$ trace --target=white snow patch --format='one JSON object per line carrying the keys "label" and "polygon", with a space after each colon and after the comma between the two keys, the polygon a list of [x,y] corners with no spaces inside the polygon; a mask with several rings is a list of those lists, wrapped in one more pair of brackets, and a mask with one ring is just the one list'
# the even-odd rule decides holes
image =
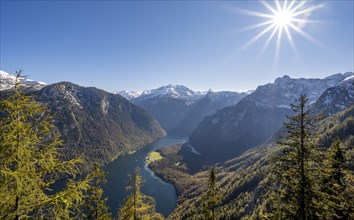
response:
{"label": "white snow patch", "polygon": [[[4,71],[0,70],[0,91],[14,88],[16,77]],[[47,83],[34,81],[30,79],[21,78],[20,80],[23,85],[36,89],[42,89],[46,84]]]}
{"label": "white snow patch", "polygon": [[104,114],[107,114],[108,113],[109,103],[109,102],[106,97],[103,99],[102,98],[101,105],[101,109]]}
{"label": "white snow patch", "polygon": [[113,92],[114,94],[118,94],[129,100],[135,98],[136,98],[143,94],[143,91],[137,91],[139,92],[133,91],[122,90],[122,91],[117,92]]}
{"label": "white snow patch", "polygon": [[64,96],[64,98],[68,99],[71,103],[77,106],[81,109],[82,109],[82,107],[80,103],[78,101],[74,96],[71,91],[65,91]]}
{"label": "white snow patch", "polygon": [[160,87],[156,89],[149,90],[145,90],[137,97],[135,98],[144,99],[149,99],[159,97],[163,97],[167,96],[178,99],[195,100],[202,97],[201,93],[200,92],[196,92],[186,87],[181,85],[177,85],[169,84],[170,85]]}
{"label": "white snow patch", "polygon": [[281,108],[283,108],[290,109],[290,105],[289,105],[279,104],[281,105],[276,105],[276,107]]}

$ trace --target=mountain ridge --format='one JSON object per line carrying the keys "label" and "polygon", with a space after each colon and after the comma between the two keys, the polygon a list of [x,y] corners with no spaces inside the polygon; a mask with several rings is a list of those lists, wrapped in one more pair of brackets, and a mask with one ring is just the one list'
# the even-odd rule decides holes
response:
{"label": "mountain ridge", "polygon": [[[14,88],[15,80],[15,76],[12,75],[4,71],[0,70],[0,91],[9,90]],[[22,77],[20,80],[24,87],[28,90],[38,90],[46,86],[47,84],[47,83],[39,81],[36,81]]]}
{"label": "mountain ridge", "polygon": [[[95,163],[105,164],[119,156],[136,150],[166,135],[165,131],[161,128],[158,122],[145,110],[133,104],[126,99],[119,95],[106,92],[103,90],[92,87],[84,87],[68,82],[61,82],[47,85],[40,89],[32,90],[24,90],[24,94],[31,95],[40,103],[46,104],[53,117],[53,123],[58,130],[64,143],[63,147],[63,158],[70,159],[83,155],[84,162],[81,166],[82,171],[90,171]],[[12,93],[12,89],[0,91],[0,101]]]}
{"label": "mountain ridge", "polygon": [[140,92],[130,91],[131,92],[126,91],[122,91],[116,92],[119,94],[128,99],[148,99],[160,97],[169,97],[178,99],[182,99],[195,100],[201,97],[205,92],[194,91],[190,89],[183,85],[179,85],[169,84],[165,86],[161,86],[155,89],[145,90]]}
{"label": "mountain ridge", "polygon": [[[258,145],[270,138],[276,132],[280,129],[287,116],[292,114],[289,104],[294,102],[300,95],[309,93],[309,103],[314,103],[321,95],[325,90],[337,84],[354,73],[346,73],[344,74],[335,74],[322,79],[293,79],[286,75],[282,77],[278,77],[274,82],[259,86],[254,92],[248,95],[235,105],[218,110],[214,115],[206,117],[193,132],[189,139],[193,147],[199,152],[208,156],[210,160],[209,163],[213,163],[227,159],[240,154],[250,148]],[[228,152],[227,156],[222,152]]]}
{"label": "mountain ridge", "polygon": [[131,103],[119,95],[108,93],[103,90],[92,87],[82,87],[72,83],[66,82],[62,82],[49,85],[40,90],[33,93],[38,101],[42,102],[47,104],[50,110],[54,113],[55,123],[67,145],[66,150],[68,155],[74,155],[78,152],[83,152],[86,158],[86,162],[92,165],[92,161],[103,163],[107,163],[119,155],[133,151],[143,146],[152,142],[166,134],[160,127],[158,122],[153,118],[144,110]]}

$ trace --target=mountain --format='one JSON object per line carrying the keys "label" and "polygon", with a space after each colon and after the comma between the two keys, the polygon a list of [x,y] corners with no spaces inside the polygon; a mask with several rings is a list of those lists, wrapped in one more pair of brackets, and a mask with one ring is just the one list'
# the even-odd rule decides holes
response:
{"label": "mountain", "polygon": [[113,92],[114,94],[118,94],[129,100],[131,100],[131,99],[139,97],[143,92],[139,92],[131,91],[124,90],[117,92]]}
{"label": "mountain", "polygon": [[190,107],[191,109],[188,114],[186,114],[179,124],[176,129],[180,134],[189,135],[191,134],[203,119],[207,116],[215,114],[218,110],[228,106],[231,106],[236,104],[244,97],[249,93],[244,92],[238,93],[240,92],[232,92],[228,91],[214,92],[210,90],[204,97],[195,101]]}
{"label": "mountain", "polygon": [[[210,91],[206,93],[194,91],[184,86],[178,85],[168,85],[151,90],[146,90],[136,97],[129,100],[139,106],[145,109],[153,115],[158,120],[161,125],[168,133],[178,135],[190,135],[191,133],[205,116],[213,114],[219,109],[223,108],[223,107],[235,104],[246,95],[246,93],[228,92],[214,92]],[[132,97],[132,94],[138,94],[130,92],[130,93],[125,92],[126,97]]]}
{"label": "mountain", "polygon": [[286,115],[292,115],[289,103],[291,103],[302,94],[307,94],[309,98],[309,103],[314,103],[326,89],[335,85],[354,73],[346,73],[344,74],[337,74],[321,79],[294,79],[287,76],[276,79],[274,83],[270,83],[259,87],[252,93],[244,98],[236,105],[217,111],[217,113],[204,119],[193,132],[189,139],[192,146],[199,152],[208,158],[204,161],[209,164],[226,160],[239,155],[252,147],[263,143],[282,127]]}
{"label": "mountain", "polygon": [[164,131],[156,120],[146,111],[134,105],[119,95],[112,94],[96,88],[87,88],[65,82],[50,85],[35,93],[35,96],[39,101],[47,104],[55,116],[55,122],[66,144],[66,150],[68,155],[76,156],[78,154],[84,153],[88,163],[94,161],[104,163],[108,162],[119,155],[133,151],[165,135]]}
{"label": "mountain", "polygon": [[[135,151],[141,147],[148,144],[165,135],[165,131],[160,126],[158,122],[145,110],[131,103],[120,95],[108,93],[100,89],[83,87],[67,82],[59,83],[48,85],[39,90],[26,92],[33,95],[36,100],[41,103],[45,103],[49,108],[54,117],[54,123],[58,129],[64,142],[63,149],[63,154],[65,158],[71,158],[83,155],[84,161],[82,169],[86,171],[90,169],[96,163],[105,164],[120,155]],[[4,91],[0,93],[0,100],[7,95],[12,91]]]}
{"label": "mountain", "polygon": [[130,91],[132,92],[122,91],[121,91],[117,93],[128,99],[136,99],[138,100],[149,99],[167,97],[179,99],[190,100],[195,100],[201,97],[204,94],[201,92],[197,92],[190,89],[182,85],[174,85],[170,84],[166,86],[162,86],[156,89],[146,90],[142,92],[138,92]]}
{"label": "mountain", "polygon": [[[14,87],[15,81],[15,76],[1,70],[0,71],[0,91],[12,89]],[[26,89],[31,90],[38,90],[46,86],[46,83],[37,81],[35,81],[28,79],[21,79],[22,84],[24,85]]]}
{"label": "mountain", "polygon": [[343,80],[334,86],[329,88],[323,93],[312,107],[314,114],[324,113],[326,115],[331,115],[343,110],[349,106],[353,105],[354,101],[354,75],[352,75],[347,77]]}
{"label": "mountain", "polygon": [[254,93],[246,98],[260,105],[267,107],[271,107],[290,108],[289,103],[292,103],[295,99],[299,97],[299,94],[306,94],[309,100],[309,104],[314,103],[324,91],[330,87],[334,86],[343,80],[348,77],[354,74],[352,73],[348,72],[340,75],[340,73],[332,75],[323,79],[311,79],[301,78],[297,79],[291,78],[287,75],[277,78],[274,83],[270,83],[265,85],[259,86]]}
{"label": "mountain", "polygon": [[158,97],[139,99],[141,98],[133,99],[132,98],[131,102],[145,109],[158,120],[160,124],[167,133],[171,134],[175,134],[176,128],[177,126],[189,112],[191,109],[191,104],[194,103],[190,100],[181,99],[167,96],[163,97]]}

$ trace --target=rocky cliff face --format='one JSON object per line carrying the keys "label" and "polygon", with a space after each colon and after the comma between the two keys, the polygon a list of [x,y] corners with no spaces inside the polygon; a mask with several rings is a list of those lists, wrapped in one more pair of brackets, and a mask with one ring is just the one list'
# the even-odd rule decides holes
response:
{"label": "rocky cliff face", "polygon": [[277,78],[273,83],[266,84],[258,87],[255,92],[245,98],[265,107],[271,107],[290,108],[289,103],[291,103],[302,94],[306,94],[309,100],[309,104],[314,103],[325,90],[337,84],[349,76],[354,74],[349,72],[348,73],[340,74],[340,73],[332,75],[322,79],[314,79],[298,78],[300,79],[291,78],[286,75],[282,77]]}

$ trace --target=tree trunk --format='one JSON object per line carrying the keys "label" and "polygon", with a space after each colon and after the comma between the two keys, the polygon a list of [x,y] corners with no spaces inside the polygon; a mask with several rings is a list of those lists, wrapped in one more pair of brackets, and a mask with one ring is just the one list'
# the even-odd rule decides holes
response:
{"label": "tree trunk", "polygon": [[14,219],[17,220],[21,219],[20,218],[18,208],[19,210],[19,196],[16,196],[15,206],[16,214]]}

